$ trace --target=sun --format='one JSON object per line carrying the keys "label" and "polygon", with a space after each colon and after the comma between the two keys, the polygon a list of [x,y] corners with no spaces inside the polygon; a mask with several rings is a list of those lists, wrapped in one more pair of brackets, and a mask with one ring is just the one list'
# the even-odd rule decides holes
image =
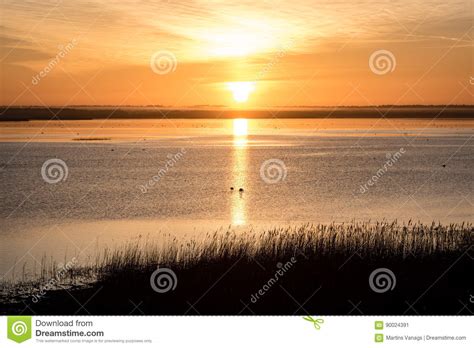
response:
{"label": "sun", "polygon": [[248,120],[246,119],[242,119],[238,118],[240,119],[234,119],[233,122],[233,135],[237,137],[244,136],[248,135]]}
{"label": "sun", "polygon": [[254,91],[255,87],[255,82],[243,81],[239,81],[241,82],[228,82],[228,89],[232,92],[234,100],[238,103],[243,103],[247,101],[251,92]]}

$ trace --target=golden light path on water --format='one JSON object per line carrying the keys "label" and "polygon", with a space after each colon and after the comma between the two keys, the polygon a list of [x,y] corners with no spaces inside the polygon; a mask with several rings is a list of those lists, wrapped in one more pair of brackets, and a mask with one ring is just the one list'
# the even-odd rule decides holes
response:
{"label": "golden light path on water", "polygon": [[[232,192],[231,205],[231,217],[232,225],[238,226],[245,225],[247,221],[247,209],[245,197],[245,192],[248,188],[248,181],[246,176],[248,163],[247,152],[248,121],[245,119],[235,119],[233,122],[233,132],[234,136],[233,143],[233,159],[231,181],[231,187],[234,187],[234,192]],[[244,189],[244,191],[240,193],[240,188]]]}

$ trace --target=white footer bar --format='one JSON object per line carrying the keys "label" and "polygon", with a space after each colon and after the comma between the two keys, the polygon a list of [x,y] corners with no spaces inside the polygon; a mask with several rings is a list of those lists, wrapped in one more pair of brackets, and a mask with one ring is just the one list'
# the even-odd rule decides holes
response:
{"label": "white footer bar", "polygon": [[474,316],[319,316],[315,315],[306,317],[298,316],[112,316],[38,316],[26,317],[22,316],[0,317],[0,347],[18,347],[18,342],[23,347],[35,346],[52,347],[68,347],[82,345],[89,347],[119,346],[182,347],[283,347],[361,347],[365,348],[390,346],[397,347],[474,347]]}

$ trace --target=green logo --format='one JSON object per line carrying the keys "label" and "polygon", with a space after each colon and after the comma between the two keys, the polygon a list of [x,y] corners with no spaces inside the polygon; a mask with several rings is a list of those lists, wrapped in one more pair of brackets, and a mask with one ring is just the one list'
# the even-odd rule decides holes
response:
{"label": "green logo", "polygon": [[31,324],[31,316],[10,316],[7,320],[7,337],[12,340],[18,343],[21,343],[31,338],[32,336],[31,331],[32,333]]}
{"label": "green logo", "polygon": [[312,322],[315,329],[319,330],[321,328],[321,324],[325,323],[324,322],[324,320],[319,318],[315,319],[314,320],[311,316],[307,316],[302,318],[307,321]]}
{"label": "green logo", "polygon": [[375,334],[375,342],[378,343],[383,343],[384,339],[384,338],[383,334]]}
{"label": "green logo", "polygon": [[383,321],[375,321],[375,329],[378,330],[382,330],[383,328]]}

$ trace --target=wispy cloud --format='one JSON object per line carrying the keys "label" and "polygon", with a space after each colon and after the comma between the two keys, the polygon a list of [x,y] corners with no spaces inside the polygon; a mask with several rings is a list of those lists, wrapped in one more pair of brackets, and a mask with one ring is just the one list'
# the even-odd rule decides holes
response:
{"label": "wispy cloud", "polygon": [[[465,35],[472,27],[472,2],[468,0],[441,1],[437,0],[364,0],[354,1],[270,0],[266,1],[190,0],[173,1],[163,0],[127,0],[105,1],[75,0],[3,0],[1,5],[3,25],[0,29],[0,44],[2,64],[16,64],[35,71],[58,52],[58,47],[74,38],[79,42],[72,56],[62,63],[69,74],[76,75],[101,68],[110,71],[126,68],[146,69],[152,54],[158,50],[169,50],[176,55],[180,68],[202,64],[213,68],[205,77],[193,74],[187,78],[196,82],[199,78],[206,83],[222,82],[229,78],[240,79],[251,78],[283,47],[292,47],[285,51],[285,60],[279,63],[264,79],[270,81],[297,81],[319,68],[322,76],[348,74],[350,79],[359,79],[362,67],[354,69],[353,74],[343,65],[344,59],[359,63],[361,53],[365,57],[370,50],[390,46],[398,50],[400,56],[423,55],[419,47],[448,48],[456,42],[456,48],[472,48],[472,35]],[[459,56],[461,66],[466,66],[465,59]],[[453,61],[449,63],[455,66],[460,62]]]}
{"label": "wispy cloud", "polygon": [[[131,34],[133,38],[129,43],[133,51],[130,55],[140,56],[157,45],[173,48],[185,59],[207,59],[214,56],[238,55],[242,53],[259,53],[277,49],[281,42],[294,41],[293,49],[309,53],[325,40],[353,37],[357,40],[377,40],[388,35],[400,35],[401,40],[406,34],[413,36],[420,30],[424,36],[455,38],[467,29],[470,20],[468,15],[469,1],[452,1],[446,2],[421,0],[413,1],[290,1],[202,1],[130,0],[97,2],[82,0],[25,1],[5,0],[2,5],[6,33],[21,40],[28,36],[44,45],[66,41],[82,34],[86,43],[97,50],[98,56],[120,42],[121,37]],[[235,44],[244,45],[239,40],[246,41],[247,51],[241,52],[233,48]]]}

